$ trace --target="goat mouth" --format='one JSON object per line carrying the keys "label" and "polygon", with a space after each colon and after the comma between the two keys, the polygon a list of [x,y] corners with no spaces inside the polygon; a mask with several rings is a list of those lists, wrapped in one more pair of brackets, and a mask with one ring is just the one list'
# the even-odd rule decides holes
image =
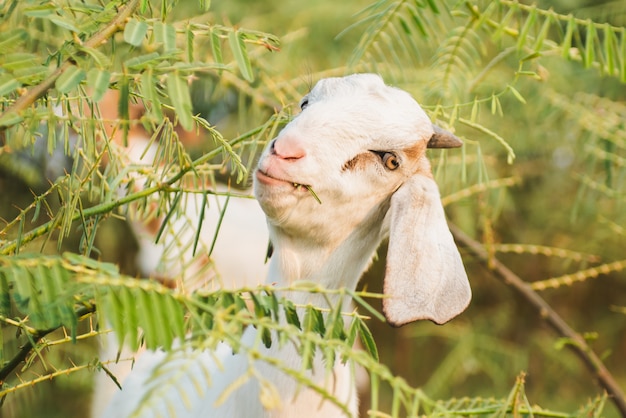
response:
{"label": "goat mouth", "polygon": [[269,185],[280,183],[284,184],[288,184],[297,190],[306,189],[310,189],[311,186],[302,183],[294,182],[290,180],[282,179],[274,177],[259,169],[256,174],[257,179],[262,183]]}

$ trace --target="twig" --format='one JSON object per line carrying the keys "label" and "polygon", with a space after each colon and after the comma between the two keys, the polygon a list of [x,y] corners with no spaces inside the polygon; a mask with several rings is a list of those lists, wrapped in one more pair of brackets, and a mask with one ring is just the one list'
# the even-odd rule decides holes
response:
{"label": "twig", "polygon": [[[39,84],[33,87],[20,97],[0,115],[0,119],[11,113],[19,114],[30,106],[39,98],[45,94],[54,84],[59,77],[72,65],[73,61],[68,59],[43,81]],[[125,5],[121,7],[119,12],[104,28],[97,32],[83,44],[86,48],[96,48],[117,32],[124,27],[124,23],[135,10],[138,6],[140,0],[131,0]],[[0,127],[0,134],[9,127],[7,124]]]}
{"label": "twig", "polygon": [[450,228],[457,242],[464,247],[482,263],[486,265],[495,276],[511,287],[536,308],[542,318],[560,335],[571,340],[573,344],[568,344],[569,348],[573,350],[593,374],[600,384],[608,393],[622,416],[626,418],[626,397],[612,375],[582,337],[567,324],[538,293],[533,290],[530,285],[523,280],[498,260],[490,256],[481,244],[467,235],[454,225],[450,224]]}
{"label": "twig", "polygon": [[[20,349],[13,358],[4,365],[0,370],[0,389],[3,386],[6,379],[11,373],[16,368],[25,360],[41,339],[50,333],[62,327],[60,326],[43,330],[37,330],[30,333],[28,340]],[[79,318],[95,312],[95,305],[90,305],[89,307],[83,306],[79,307],[75,312],[75,315]],[[30,331],[26,330],[24,331],[28,332]]]}

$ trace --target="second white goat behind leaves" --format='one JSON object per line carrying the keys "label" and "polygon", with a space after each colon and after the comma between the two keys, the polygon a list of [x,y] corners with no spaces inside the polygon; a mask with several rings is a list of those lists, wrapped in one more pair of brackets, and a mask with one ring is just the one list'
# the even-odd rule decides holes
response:
{"label": "second white goat behind leaves", "polygon": [[[378,75],[357,74],[345,77],[322,79],[301,102],[302,112],[294,118],[266,148],[261,157],[254,178],[255,195],[265,213],[274,250],[266,283],[281,287],[290,286],[299,281],[309,281],[330,289],[354,289],[382,240],[390,236],[384,284],[383,310],[388,321],[396,327],[423,318],[442,324],[462,312],[470,302],[471,292],[461,258],[447,225],[437,186],[433,179],[426,155],[426,147],[449,148],[461,146],[461,141],[452,134],[433,125],[416,101],[407,92],[386,85]],[[343,409],[323,398],[315,391],[304,389],[293,378],[268,362],[232,352],[232,348],[222,343],[215,352],[145,353],[104,415],[111,417],[141,416],[210,417],[318,417],[357,416],[358,402],[352,370],[337,357],[332,374],[328,374],[321,355],[315,357],[307,378],[345,404]],[[241,344],[259,350],[262,357],[278,359],[284,367],[302,371],[301,359],[293,343],[258,348],[257,330],[251,327],[245,331]],[[339,300],[327,295],[291,291],[289,296],[297,306],[310,304],[323,308],[334,307]],[[257,371],[217,406],[216,401],[225,390],[252,370]],[[280,402],[261,402],[260,393],[268,387],[274,388]],[[351,300],[347,297],[341,303],[349,311]]]}

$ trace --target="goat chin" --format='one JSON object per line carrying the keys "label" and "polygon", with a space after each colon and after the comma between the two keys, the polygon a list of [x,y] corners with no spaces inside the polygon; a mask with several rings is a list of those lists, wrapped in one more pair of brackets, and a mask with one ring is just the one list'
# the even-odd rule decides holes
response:
{"label": "goat chin", "polygon": [[[383,311],[390,323],[399,326],[418,319],[444,323],[462,312],[470,301],[471,291],[461,258],[447,225],[437,186],[432,175],[426,153],[426,147],[451,148],[463,143],[454,135],[433,125],[418,103],[406,92],[386,85],[378,75],[359,74],[350,76],[320,80],[301,103],[303,111],[287,124],[261,155],[255,177],[254,192],[265,215],[274,250],[265,284],[288,287],[299,281],[313,282],[324,288],[354,290],[382,240],[390,236],[384,282]],[[215,351],[186,350],[184,346],[170,354],[159,352],[144,353],[105,413],[105,417],[152,416],[201,417],[291,417],[356,416],[358,407],[354,368],[351,363],[326,366],[319,354],[313,360],[313,366],[304,376],[289,374],[284,370],[303,370],[302,361],[293,342],[280,345],[275,337],[270,348],[260,348],[256,329],[249,327],[238,344],[241,348],[236,355],[228,345],[219,345]],[[290,298],[297,307],[311,305],[326,309],[335,307],[340,303],[344,311],[350,310],[352,301],[346,295],[339,301],[337,294],[290,292],[280,295]],[[245,355],[248,349],[255,350],[254,356]]]}

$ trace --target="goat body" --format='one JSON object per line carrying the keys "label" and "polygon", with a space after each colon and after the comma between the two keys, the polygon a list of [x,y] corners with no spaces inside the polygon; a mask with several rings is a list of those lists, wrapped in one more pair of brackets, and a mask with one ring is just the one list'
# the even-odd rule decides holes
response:
{"label": "goat body", "polygon": [[[432,125],[426,114],[408,93],[385,85],[380,77],[372,74],[359,74],[346,77],[321,80],[301,102],[302,110],[264,150],[255,173],[255,195],[267,217],[270,239],[274,247],[266,283],[280,287],[292,286],[299,281],[309,281],[330,289],[354,289],[382,240],[390,236],[384,287],[387,297],[383,302],[384,313],[391,324],[397,326],[419,319],[429,319],[437,323],[444,323],[464,310],[469,302],[471,293],[461,259],[446,223],[438,191],[425,155],[427,146],[444,148],[460,146],[460,140]],[[166,415],[180,417],[304,417],[356,415],[358,405],[352,369],[338,360],[329,376],[321,356],[316,356],[308,376],[313,383],[325,389],[346,406],[344,411],[312,390],[302,390],[295,379],[262,358],[278,359],[285,368],[302,370],[301,358],[293,344],[272,344],[270,348],[259,347],[257,330],[251,327],[245,331],[241,345],[259,351],[260,357],[254,360],[241,353],[235,355],[227,344],[221,344],[215,352],[179,350],[171,354],[159,352],[142,357],[108,410],[109,417]],[[331,308],[339,302],[348,310],[351,302],[347,296],[342,302],[328,295],[291,292],[287,295],[297,305]],[[217,401],[226,389],[243,379],[247,379],[217,406]],[[162,385],[175,386],[174,390],[160,390]],[[312,188],[322,204],[309,192]]]}

